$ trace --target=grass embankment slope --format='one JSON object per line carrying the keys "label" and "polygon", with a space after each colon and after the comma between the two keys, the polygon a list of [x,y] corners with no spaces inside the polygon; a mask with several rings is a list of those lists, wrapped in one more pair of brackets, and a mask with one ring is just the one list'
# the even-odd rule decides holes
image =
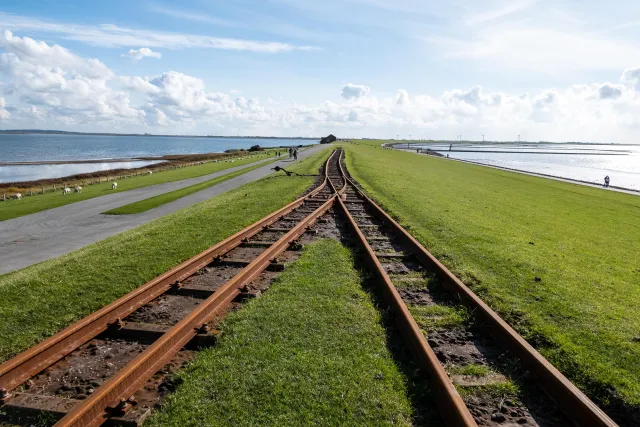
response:
{"label": "grass embankment slope", "polygon": [[[184,209],[64,256],[0,276],[0,361],[5,360],[113,300],[279,208],[290,202],[313,182],[313,177],[288,177],[277,174],[246,185],[206,201]],[[299,173],[315,173],[329,153],[324,149],[290,168]]]}
{"label": "grass embankment slope", "polygon": [[336,241],[322,240],[305,247],[302,256],[278,277],[268,292],[261,298],[250,302],[241,310],[230,315],[222,325],[222,338],[214,348],[202,351],[182,375],[184,381],[161,412],[154,417],[149,424],[159,426],[238,425],[411,425],[411,408],[403,379],[386,346],[386,336],[380,317],[369,296],[361,287],[361,280],[354,268],[350,252]]}
{"label": "grass embankment slope", "polygon": [[270,162],[250,166],[240,170],[180,189],[165,193],[107,211],[102,213],[110,215],[121,215],[138,214],[163,205],[218,184],[241,175],[258,168],[264,166]]}
{"label": "grass embankment slope", "polygon": [[[84,186],[82,192],[77,194],[62,195],[62,190],[43,194],[35,194],[31,197],[25,196],[20,200],[10,200],[0,203],[0,221],[11,219],[45,210],[112,193],[111,182]],[[233,163],[229,162],[211,163],[172,170],[158,172],[151,175],[140,176],[118,181],[118,191],[120,192],[162,183],[175,181],[202,176],[230,168],[247,164],[267,158],[256,155],[252,155],[240,160],[236,159]]]}
{"label": "grass embankment slope", "polygon": [[504,317],[556,366],[592,396],[605,402],[613,395],[632,405],[640,404],[640,262],[640,197],[421,155],[378,148],[380,142],[364,142],[359,145],[345,144],[348,167],[353,176],[426,247]]}

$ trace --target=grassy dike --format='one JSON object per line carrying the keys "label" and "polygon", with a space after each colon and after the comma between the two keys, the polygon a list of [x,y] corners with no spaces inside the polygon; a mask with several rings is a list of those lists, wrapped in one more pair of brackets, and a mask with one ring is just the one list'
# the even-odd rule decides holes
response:
{"label": "grassy dike", "polygon": [[379,313],[363,288],[349,251],[335,240],[320,240],[304,248],[302,256],[278,277],[268,292],[260,299],[251,301],[241,310],[230,315],[222,326],[223,336],[215,347],[201,352],[182,375],[184,382],[170,398],[168,403],[148,424],[155,426],[276,425],[411,425],[411,408],[402,376],[386,346],[386,336]]}
{"label": "grassy dike", "polygon": [[110,215],[125,215],[141,213],[163,205],[218,184],[225,181],[236,177],[265,165],[269,163],[260,163],[235,172],[229,173],[225,175],[180,189],[165,193],[107,211],[102,213]]}
{"label": "grassy dike", "polygon": [[622,401],[633,406],[640,404],[640,263],[640,197],[411,153],[379,149],[380,141],[367,144],[345,144],[348,169],[369,194],[376,199],[422,243],[507,320],[556,366],[593,397],[605,402]]}
{"label": "grassy dike", "polygon": [[[5,360],[142,284],[291,201],[313,182],[313,177],[288,177],[278,174],[259,180],[146,224],[58,258],[0,276],[0,361]],[[330,152],[324,149],[290,168],[300,173],[315,173]]]}
{"label": "grassy dike", "polygon": [[[11,219],[30,214],[113,193],[110,182],[85,186],[80,194],[73,193],[65,196],[61,195],[62,190],[24,197],[20,200],[11,200],[0,203],[0,221]],[[210,174],[230,168],[248,164],[268,158],[256,155],[250,155],[241,160],[235,159],[234,163],[228,162],[216,163],[212,162],[200,165],[165,171],[159,171],[151,175],[145,175],[118,181],[118,192],[136,189],[152,185],[192,178]]]}

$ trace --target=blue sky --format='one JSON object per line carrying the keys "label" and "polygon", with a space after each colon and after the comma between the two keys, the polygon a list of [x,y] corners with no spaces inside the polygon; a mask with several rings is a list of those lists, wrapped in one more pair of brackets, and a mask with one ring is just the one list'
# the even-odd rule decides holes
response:
{"label": "blue sky", "polygon": [[0,6],[0,128],[27,127],[88,130],[120,129],[139,132],[302,135],[316,135],[331,131],[347,136],[391,136],[397,134],[450,139],[459,134],[494,134],[496,139],[508,139],[518,133],[546,140],[611,140],[633,142],[640,105],[637,89],[640,61],[640,3],[619,1],[614,7],[603,2],[528,0],[476,2],[468,0],[441,1],[343,0],[192,0],[176,2],[114,0],[109,2],[2,0]]}

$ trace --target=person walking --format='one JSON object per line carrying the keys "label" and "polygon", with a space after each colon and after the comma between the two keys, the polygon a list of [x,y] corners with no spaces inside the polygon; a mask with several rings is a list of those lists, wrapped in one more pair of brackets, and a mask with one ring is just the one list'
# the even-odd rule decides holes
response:
{"label": "person walking", "polygon": [[296,148],[293,152],[294,161],[295,160],[297,160],[298,156],[298,152]]}
{"label": "person walking", "polygon": [[604,181],[604,186],[605,188],[609,187],[610,179],[609,175],[605,176]]}
{"label": "person walking", "polygon": [[291,159],[292,155],[292,148],[290,148],[288,149],[289,153],[289,156]]}

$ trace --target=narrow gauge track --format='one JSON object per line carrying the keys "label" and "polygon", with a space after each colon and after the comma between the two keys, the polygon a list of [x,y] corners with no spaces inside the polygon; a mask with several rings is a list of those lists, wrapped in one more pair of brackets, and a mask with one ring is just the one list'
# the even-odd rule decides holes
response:
{"label": "narrow gauge track", "polygon": [[[529,425],[543,425],[616,426],[612,420],[543,357],[477,296],[373,201],[364,194],[346,172],[341,160],[339,177],[332,169],[328,176],[339,195],[337,209],[346,216],[357,239],[364,249],[366,261],[370,265],[381,286],[381,293],[417,363],[429,379],[441,413],[448,425],[458,426]],[[430,332],[428,341],[408,308],[425,307],[439,313],[451,307],[452,303],[467,306],[471,320],[462,325],[442,326]],[[522,401],[513,401],[485,392],[482,386],[512,378],[521,386]],[[471,366],[480,367],[482,375],[455,375],[456,369]],[[454,385],[454,381],[459,385],[476,386],[477,392],[465,393],[463,399]],[[433,291],[427,282],[438,283],[445,292]]]}
{"label": "narrow gauge track", "polygon": [[2,411],[10,415],[12,423],[31,423],[35,417],[40,423],[83,427],[103,424],[107,421],[112,425],[140,425],[163,390],[172,388],[170,373],[192,357],[192,348],[215,343],[216,332],[213,328],[223,315],[237,306],[238,302],[256,295],[262,288],[267,287],[275,272],[283,269],[283,262],[296,257],[297,239],[334,206],[336,190],[328,179],[328,173],[339,177],[338,153],[333,152],[325,163],[323,181],[306,195],[199,254],[6,362],[0,365],[0,402]]}
{"label": "narrow gauge track", "polygon": [[[360,245],[364,248],[365,259],[381,285],[380,290],[416,363],[427,376],[443,417],[448,425],[464,426],[512,424],[529,425],[566,425],[572,422],[581,426],[616,426],[610,419],[386,213],[363,193],[345,171],[341,161],[345,153],[337,149],[324,164],[324,181],[308,194],[187,261],[0,366],[0,402],[5,410],[47,415],[60,426],[97,426],[107,421],[113,425],[139,425],[151,408],[143,403],[157,399],[157,390],[171,386],[169,373],[191,357],[190,348],[215,343],[216,331],[212,329],[220,318],[240,301],[254,296],[286,260],[296,258],[293,250],[302,234],[332,208],[343,215]],[[449,375],[453,368],[473,364],[490,365],[501,376],[506,365],[504,356],[529,370],[528,381],[543,389],[552,400],[535,395],[533,401],[482,404],[485,397],[472,394],[461,397],[454,385],[455,375]],[[430,330],[428,341],[407,306],[448,306],[449,302],[426,286],[427,280],[437,281],[447,292],[448,300],[463,303],[472,310],[474,322],[468,328]],[[97,363],[108,366],[106,374],[87,384],[87,378],[99,371]],[[411,282],[421,284],[422,288],[403,286]],[[496,410],[492,412],[485,409],[493,405]]]}

